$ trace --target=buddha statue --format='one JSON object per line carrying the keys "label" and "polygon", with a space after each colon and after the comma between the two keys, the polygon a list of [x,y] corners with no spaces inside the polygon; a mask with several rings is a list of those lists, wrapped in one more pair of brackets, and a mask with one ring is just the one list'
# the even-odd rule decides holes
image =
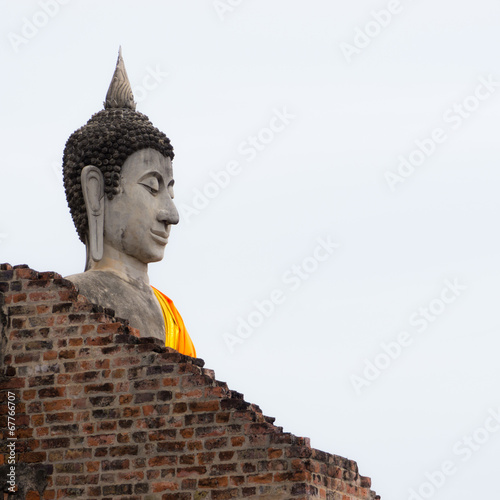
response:
{"label": "buddha statue", "polygon": [[93,115],[87,123],[71,135],[66,144],[63,159],[63,177],[68,205],[79,236],[86,247],[86,263],[84,272],[66,277],[78,288],[79,292],[92,302],[115,311],[116,316],[128,320],[131,326],[138,329],[141,335],[159,338],[168,346],[190,356],[196,357],[195,349],[179,313],[170,299],[149,284],[148,263],[162,261],[171,226],[178,223],[179,216],[173,201],[173,177],[172,162],[174,155],[170,140],[149,121],[148,117],[135,110],[135,103],[120,49],[117,64],[104,104],[104,109]]}

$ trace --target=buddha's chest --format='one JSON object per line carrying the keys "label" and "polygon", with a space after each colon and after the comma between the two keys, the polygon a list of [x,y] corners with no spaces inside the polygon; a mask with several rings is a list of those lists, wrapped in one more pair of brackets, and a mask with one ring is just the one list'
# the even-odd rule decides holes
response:
{"label": "buddha's chest", "polygon": [[86,272],[81,274],[67,277],[77,285],[80,294],[84,296],[92,303],[114,310],[116,318],[128,319],[130,326],[138,329],[142,337],[154,337],[165,341],[165,328],[163,316],[160,305],[157,300],[151,287],[146,285],[138,287],[119,279],[109,273]]}

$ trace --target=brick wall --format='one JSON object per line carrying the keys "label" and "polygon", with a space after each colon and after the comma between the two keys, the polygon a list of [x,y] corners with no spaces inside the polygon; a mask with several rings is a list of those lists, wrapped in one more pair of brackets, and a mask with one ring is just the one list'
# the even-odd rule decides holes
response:
{"label": "brick wall", "polygon": [[[96,498],[140,500],[161,499],[186,500],[248,498],[287,499],[373,500],[380,498],[370,489],[371,479],[359,475],[356,462],[311,448],[309,440],[286,433],[274,424],[274,419],[263,415],[258,406],[246,402],[241,395],[215,379],[214,372],[204,368],[203,360],[186,357],[150,338],[143,338],[124,321],[116,319],[113,312],[94,305],[78,294],[71,283],[52,272],[39,273],[24,266],[2,264],[0,268],[0,433],[2,446],[0,458],[0,486],[7,492],[10,454],[9,443],[15,442],[16,499]],[[15,403],[15,441],[9,441],[9,411]]]}

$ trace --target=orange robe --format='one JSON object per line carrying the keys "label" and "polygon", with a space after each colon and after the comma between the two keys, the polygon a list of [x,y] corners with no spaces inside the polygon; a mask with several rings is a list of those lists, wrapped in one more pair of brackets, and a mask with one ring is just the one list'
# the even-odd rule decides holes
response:
{"label": "orange robe", "polygon": [[171,347],[181,353],[192,357],[196,357],[196,351],[193,343],[186,329],[182,318],[173,303],[171,299],[157,289],[152,287],[155,295],[160,304],[164,318],[166,335],[166,346]]}

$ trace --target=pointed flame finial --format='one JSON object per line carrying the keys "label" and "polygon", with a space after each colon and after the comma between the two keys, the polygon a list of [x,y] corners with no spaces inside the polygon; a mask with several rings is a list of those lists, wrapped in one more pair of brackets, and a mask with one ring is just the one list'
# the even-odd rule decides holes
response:
{"label": "pointed flame finial", "polygon": [[109,88],[106,97],[104,104],[104,109],[115,108],[128,108],[134,110],[136,109],[136,105],[129,80],[127,74],[122,56],[121,46],[120,45],[119,50],[118,58],[114,74]]}

